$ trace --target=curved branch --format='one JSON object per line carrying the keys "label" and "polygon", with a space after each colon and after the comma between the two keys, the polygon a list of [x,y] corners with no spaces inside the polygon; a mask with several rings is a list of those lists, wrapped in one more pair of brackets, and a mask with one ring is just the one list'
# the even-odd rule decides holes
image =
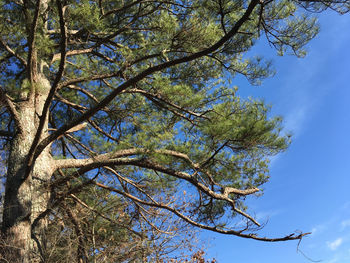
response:
{"label": "curved branch", "polygon": [[[228,196],[229,193],[234,193],[242,195],[248,195],[256,192],[260,189],[255,188],[244,190],[228,187],[223,189],[222,193],[215,192],[209,187],[200,182],[194,177],[189,174],[171,169],[153,161],[142,158],[119,158],[121,157],[130,156],[138,154],[143,154],[149,152],[147,149],[127,149],[112,153],[103,154],[87,159],[75,159],[57,160],[56,165],[57,169],[64,168],[68,168],[81,167],[78,171],[53,183],[55,185],[64,183],[93,169],[104,166],[115,165],[132,165],[161,172],[187,181],[202,192],[211,197],[218,200],[224,200],[231,204],[233,210],[244,217],[248,219],[256,225],[259,226],[261,225],[252,217],[235,206],[235,201]],[[178,157],[190,161],[193,167],[198,166],[192,162],[187,155],[173,151],[165,150],[157,150],[154,152]]]}
{"label": "curved branch", "polygon": [[277,238],[273,238],[261,237],[257,236],[253,233],[247,234],[242,233],[242,231],[231,230],[233,229],[228,230],[215,226],[210,226],[203,224],[199,223],[195,221],[189,217],[181,213],[177,210],[171,207],[158,202],[149,202],[142,200],[137,197],[130,194],[109,186],[107,186],[97,182],[91,182],[99,187],[119,194],[127,198],[144,205],[152,207],[155,207],[167,210],[173,213],[188,223],[194,226],[204,229],[223,234],[233,235],[245,238],[251,239],[268,242],[273,242],[293,240],[299,240],[311,233],[301,233],[297,235],[294,233],[283,237]]}

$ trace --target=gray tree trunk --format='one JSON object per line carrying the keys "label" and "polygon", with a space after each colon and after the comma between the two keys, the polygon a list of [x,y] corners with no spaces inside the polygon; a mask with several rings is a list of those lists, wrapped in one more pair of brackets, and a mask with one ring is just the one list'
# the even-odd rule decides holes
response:
{"label": "gray tree trunk", "polygon": [[[9,262],[17,263],[44,262],[42,257],[45,252],[45,230],[47,223],[46,219],[41,220],[35,229],[31,227],[33,222],[41,213],[47,209],[49,203],[50,195],[47,184],[53,173],[53,160],[49,151],[49,147],[38,157],[29,176],[24,181],[25,164],[28,157],[28,153],[36,133],[43,106],[48,92],[50,88],[50,84],[44,76],[40,74],[35,87],[39,87],[33,99],[24,101],[18,104],[17,112],[22,131],[17,133],[11,144],[10,153],[7,171],[7,177],[5,189],[2,229],[2,235],[5,246],[1,252],[3,257]],[[42,138],[48,136],[48,126],[47,120],[42,134]]]}

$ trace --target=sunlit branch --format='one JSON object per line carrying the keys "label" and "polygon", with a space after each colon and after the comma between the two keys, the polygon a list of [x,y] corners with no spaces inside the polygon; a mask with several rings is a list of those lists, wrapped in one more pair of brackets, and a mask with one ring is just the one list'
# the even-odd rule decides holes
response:
{"label": "sunlit branch", "polygon": [[[71,50],[66,52],[66,57],[78,55],[90,53],[92,52],[93,48],[86,48],[88,49],[75,50]],[[60,60],[62,56],[62,53],[56,53],[58,54],[54,54],[51,61],[51,64],[58,60]]]}
{"label": "sunlit branch", "polygon": [[[229,198],[228,195],[232,193],[243,195],[248,195],[260,191],[257,188],[244,190],[232,188],[232,187],[222,189],[222,193],[215,192],[209,187],[200,182],[194,177],[189,174],[171,169],[153,161],[142,158],[121,158],[119,157],[131,156],[137,154],[147,153],[147,150],[137,149],[129,149],[127,150],[123,150],[112,153],[103,154],[87,159],[73,159],[57,160],[56,162],[57,168],[66,168],[81,167],[78,171],[69,176],[55,182],[52,184],[61,184],[75,177],[78,177],[88,171],[99,167],[113,165],[132,165],[154,170],[185,180],[209,196],[216,199],[226,201],[230,203],[233,210],[251,221],[260,227],[260,224],[256,220],[246,213],[237,208],[234,200]],[[158,152],[163,154],[176,156],[180,158],[189,158],[186,155],[172,151],[163,150]],[[194,167],[198,166],[191,162]]]}
{"label": "sunlit branch", "polygon": [[85,159],[64,159],[56,160],[56,168],[77,168],[89,165],[93,165],[110,161],[117,158],[126,157],[134,155],[140,155],[154,152],[155,153],[167,155],[179,158],[185,160],[194,168],[198,167],[198,164],[193,163],[189,156],[185,154],[175,151],[162,149],[158,150],[154,150],[152,151],[148,149],[144,148],[132,148],[120,150],[113,152],[97,155],[93,157]]}
{"label": "sunlit branch", "polygon": [[[87,109],[86,107],[79,105],[81,104],[76,104],[69,101],[61,96],[57,94],[54,96],[61,102],[77,110],[81,113],[84,113]],[[95,129],[100,133],[113,141],[114,141],[118,142],[119,140],[103,130],[104,129],[100,128],[96,122],[90,119],[88,119],[87,122]],[[103,109],[107,112],[111,112],[108,109],[108,108]],[[71,128],[74,129],[74,128],[75,127]],[[65,135],[67,133],[66,131]],[[77,127],[79,126],[78,124]]]}

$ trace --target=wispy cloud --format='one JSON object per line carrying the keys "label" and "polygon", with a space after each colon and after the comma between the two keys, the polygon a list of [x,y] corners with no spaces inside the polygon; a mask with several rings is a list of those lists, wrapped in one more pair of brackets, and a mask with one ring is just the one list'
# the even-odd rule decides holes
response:
{"label": "wispy cloud", "polygon": [[350,226],[350,219],[346,219],[348,220],[343,220],[341,223],[341,229],[343,230],[348,227]]}
{"label": "wispy cloud", "polygon": [[338,257],[336,256],[334,257],[329,261],[327,262],[330,263],[334,263],[338,262]]}
{"label": "wispy cloud", "polygon": [[255,218],[259,221],[264,222],[264,221],[266,222],[272,217],[277,215],[281,213],[281,211],[279,210],[274,210],[270,211],[266,211],[258,212],[255,216]]}
{"label": "wispy cloud", "polygon": [[312,235],[319,234],[325,231],[327,227],[327,224],[325,223],[323,224],[319,224],[313,227],[312,227],[311,231]]}
{"label": "wispy cloud", "polygon": [[333,251],[335,251],[343,242],[343,238],[339,238],[337,239],[332,242],[327,242],[327,244],[328,248],[332,250]]}
{"label": "wispy cloud", "polygon": [[301,105],[297,108],[295,108],[291,110],[288,114],[285,119],[285,129],[288,131],[292,132],[294,136],[293,135],[294,139],[296,135],[300,133],[302,127],[306,119],[306,114],[308,111],[308,109],[306,105]]}

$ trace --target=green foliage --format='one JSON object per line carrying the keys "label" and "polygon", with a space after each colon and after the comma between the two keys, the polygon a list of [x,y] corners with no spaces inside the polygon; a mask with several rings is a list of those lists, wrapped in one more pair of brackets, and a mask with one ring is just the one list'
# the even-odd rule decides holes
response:
{"label": "green foliage", "polygon": [[[50,91],[44,84],[50,82],[55,89],[49,109],[47,130],[51,133],[82,116],[88,124],[85,128],[71,132],[68,128],[47,146],[55,159],[72,161],[56,171],[48,181],[52,182],[52,197],[62,202],[54,207],[50,226],[52,233],[50,241],[52,262],[59,261],[60,255],[82,259],[82,242],[86,253],[105,262],[102,255],[124,254],[133,244],[147,254],[135,251],[126,258],[114,258],[116,262],[139,262],[163,257],[150,252],[152,247],[162,247],[163,236],[152,243],[155,233],[166,233],[167,227],[173,229],[175,241],[182,223],[171,225],[168,220],[178,216],[188,223],[216,231],[226,231],[228,217],[241,224],[242,217],[256,224],[250,217],[246,215],[245,194],[225,191],[231,188],[241,191],[257,191],[269,178],[269,161],[272,156],[286,150],[291,138],[283,133],[281,117],[270,117],[269,108],[263,101],[251,99],[244,100],[237,95],[237,87],[232,86],[238,73],[255,86],[265,78],[274,74],[272,63],[261,56],[252,57],[250,51],[259,40],[265,40],[281,55],[291,53],[301,57],[305,55],[304,47],[319,31],[317,19],[304,10],[319,11],[329,7],[343,13],[349,10],[349,2],[278,0],[274,1],[212,0],[149,1],[119,0],[90,1],[86,0],[42,1],[38,10],[36,1],[18,1],[0,0],[0,85],[17,108],[30,106],[36,110],[43,106],[43,97]],[[16,135],[17,123],[6,107],[2,106],[0,126]],[[68,210],[72,210],[71,214],[82,215],[79,224],[86,236],[83,241],[75,223],[69,220]],[[1,148],[8,152],[8,140],[1,137]],[[34,114],[38,127],[41,114],[40,110]],[[71,159],[87,159],[76,166]],[[73,192],[86,206],[71,197]],[[66,223],[59,229],[56,223],[62,221]],[[256,4],[248,15],[247,7]],[[74,254],[65,244],[73,245]],[[61,56],[63,48],[66,55],[65,61]],[[249,228],[235,234],[240,235],[247,232]],[[89,109],[96,109],[90,116]]]}

